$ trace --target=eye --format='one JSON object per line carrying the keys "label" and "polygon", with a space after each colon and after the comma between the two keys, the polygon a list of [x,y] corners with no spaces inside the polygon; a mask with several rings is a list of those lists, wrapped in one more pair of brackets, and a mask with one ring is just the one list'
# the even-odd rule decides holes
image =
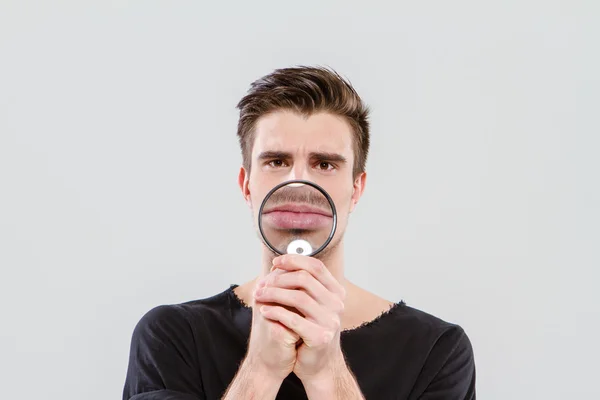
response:
{"label": "eye", "polygon": [[321,170],[328,171],[335,169],[335,168],[331,163],[322,161],[318,164],[318,168]]}
{"label": "eye", "polygon": [[279,159],[274,159],[276,160],[272,160],[267,163],[270,167],[277,168],[285,166],[285,162],[283,160]]}

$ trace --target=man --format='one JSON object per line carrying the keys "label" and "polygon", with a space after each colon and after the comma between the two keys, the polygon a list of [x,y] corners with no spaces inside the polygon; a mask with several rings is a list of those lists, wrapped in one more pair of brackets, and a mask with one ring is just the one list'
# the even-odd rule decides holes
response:
{"label": "man", "polygon": [[298,67],[277,70],[253,83],[248,93],[239,103],[240,114],[238,132],[243,158],[238,180],[244,198],[256,218],[261,203],[271,189],[284,181],[302,179],[316,183],[329,193],[337,210],[337,231],[324,251],[314,256],[290,254],[279,256],[264,245],[258,276],[251,281],[230,288],[212,297],[180,304],[159,306],[148,312],[138,323],[133,334],[129,365],[123,395],[124,400],[279,399],[475,399],[475,368],[472,348],[469,339],[460,327],[408,306],[403,302],[393,303],[359,287],[344,277],[344,235],[348,219],[364,191],[366,179],[365,165],[370,141],[367,108],[350,84],[333,71],[325,68]]}

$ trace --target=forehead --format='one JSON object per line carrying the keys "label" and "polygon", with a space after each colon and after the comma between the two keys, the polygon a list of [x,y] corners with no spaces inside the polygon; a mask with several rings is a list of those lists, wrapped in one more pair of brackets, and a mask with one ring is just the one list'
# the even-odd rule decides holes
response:
{"label": "forehead", "polygon": [[266,115],[258,119],[256,124],[253,151],[253,156],[265,150],[288,151],[293,153],[318,151],[339,153],[351,157],[353,153],[353,140],[351,127],[342,117],[324,112],[316,113],[306,117],[293,111],[281,110]]}

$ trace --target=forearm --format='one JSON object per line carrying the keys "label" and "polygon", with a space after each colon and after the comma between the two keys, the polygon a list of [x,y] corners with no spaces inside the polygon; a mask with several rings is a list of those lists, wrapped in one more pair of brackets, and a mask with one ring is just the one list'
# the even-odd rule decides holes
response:
{"label": "forearm", "polygon": [[241,365],[236,375],[221,400],[268,400],[275,399],[281,385],[282,380],[274,378],[268,373],[260,369],[248,356]]}
{"label": "forearm", "polygon": [[332,399],[351,400],[363,400],[365,399],[354,376],[345,364],[330,375],[332,377],[313,380],[309,382],[303,382],[307,395],[308,399],[313,400],[328,400]]}

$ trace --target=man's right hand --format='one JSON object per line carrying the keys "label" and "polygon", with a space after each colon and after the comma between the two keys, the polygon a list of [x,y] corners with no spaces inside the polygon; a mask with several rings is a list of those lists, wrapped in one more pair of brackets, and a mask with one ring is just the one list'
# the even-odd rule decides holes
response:
{"label": "man's right hand", "polygon": [[251,331],[249,341],[247,356],[252,365],[262,370],[270,376],[283,380],[293,371],[297,353],[297,345],[300,340],[300,336],[278,322],[269,320],[264,317],[260,311],[260,307],[264,305],[274,305],[270,303],[261,303],[254,299],[254,293],[262,288],[265,282],[270,276],[281,274],[287,272],[280,269],[275,269],[266,276],[258,280],[254,290],[252,303],[253,309]]}

